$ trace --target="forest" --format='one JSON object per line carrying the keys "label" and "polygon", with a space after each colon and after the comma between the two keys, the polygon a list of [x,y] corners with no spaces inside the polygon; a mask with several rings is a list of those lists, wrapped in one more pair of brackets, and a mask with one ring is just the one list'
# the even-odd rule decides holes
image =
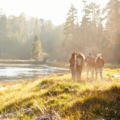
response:
{"label": "forest", "polygon": [[[95,57],[97,53],[102,53],[102,56],[106,62],[119,62],[120,60],[120,24],[120,1],[118,0],[110,0],[104,8],[101,8],[101,6],[94,3],[87,4],[86,2],[83,3],[84,7],[80,14],[82,14],[82,19],[80,22],[78,19],[78,14],[77,9],[73,6],[75,5],[71,4],[70,8],[66,14],[66,20],[63,24],[56,26],[55,26],[50,19],[46,21],[42,18],[38,19],[39,18],[29,17],[22,13],[18,16],[12,15],[8,17],[6,17],[6,15],[1,13],[0,18],[0,59],[22,59],[20,60],[34,59],[37,54],[37,59],[42,60],[40,59],[45,57],[45,56],[49,57],[53,59],[57,59],[57,61],[68,61],[72,52],[81,52],[86,55],[90,52],[92,52]],[[34,43],[37,41],[39,43]]]}

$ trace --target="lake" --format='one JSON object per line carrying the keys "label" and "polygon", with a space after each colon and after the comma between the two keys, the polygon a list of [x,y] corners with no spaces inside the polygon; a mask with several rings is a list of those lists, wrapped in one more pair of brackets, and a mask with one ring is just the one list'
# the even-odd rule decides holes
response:
{"label": "lake", "polygon": [[47,76],[56,74],[61,73],[68,73],[69,71],[69,69],[63,68],[53,67],[46,65],[41,64],[37,65],[36,63],[36,65],[32,64],[0,64],[0,82],[11,82],[30,80],[35,80],[39,78],[45,77]]}

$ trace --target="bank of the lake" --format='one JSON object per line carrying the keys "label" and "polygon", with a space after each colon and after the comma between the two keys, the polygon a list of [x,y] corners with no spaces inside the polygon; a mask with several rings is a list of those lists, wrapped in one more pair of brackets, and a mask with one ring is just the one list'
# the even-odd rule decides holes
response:
{"label": "bank of the lake", "polygon": [[3,64],[43,64],[44,62],[43,61],[29,60],[19,60],[5,59],[0,59],[0,63]]}
{"label": "bank of the lake", "polygon": [[[47,62],[43,61],[29,60],[19,60],[5,59],[0,59],[0,64],[36,64],[37,65],[42,64],[40,65],[45,64],[47,64],[45,65],[56,67],[65,68],[69,68],[70,64],[69,66],[69,61],[67,62]],[[120,64],[116,63],[105,63],[104,69],[105,68],[120,68]]]}
{"label": "bank of the lake", "polygon": [[[120,69],[118,68],[105,68],[103,72],[104,72],[104,79],[103,81],[99,80],[86,80],[86,77],[84,72],[82,80],[71,80],[71,75],[69,74],[62,74],[52,75],[39,80],[27,82],[19,83],[14,84],[16,83],[5,84],[0,87],[10,86],[12,86],[7,89],[0,91],[0,112],[1,116],[10,113],[16,112],[17,113],[17,117],[26,120],[31,119],[48,114],[52,116],[54,116],[53,110],[54,111],[59,114],[62,120],[75,120],[81,119],[79,120],[100,119],[120,119],[120,76],[116,77],[115,75],[119,75],[120,71]],[[27,115],[24,110],[28,109],[32,110]],[[14,86],[17,85],[16,87],[11,87]]]}
{"label": "bank of the lake", "polygon": [[44,64],[55,67],[68,68],[69,68],[69,62],[47,62],[43,61],[29,60],[15,60],[7,59],[9,60],[5,59],[0,59],[0,64],[37,64],[35,65],[39,64],[37,65],[42,64]]}

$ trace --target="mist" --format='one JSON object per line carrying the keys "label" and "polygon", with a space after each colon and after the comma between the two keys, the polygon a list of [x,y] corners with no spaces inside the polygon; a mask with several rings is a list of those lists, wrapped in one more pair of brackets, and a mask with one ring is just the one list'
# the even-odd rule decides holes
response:
{"label": "mist", "polygon": [[[120,8],[117,3],[118,1],[117,0],[113,2],[111,0],[107,3],[106,7],[102,8],[99,4],[93,3],[85,3],[81,13],[78,13],[78,11],[74,6],[74,4],[71,4],[70,8],[68,9],[68,13],[66,13],[66,21],[60,25],[56,26],[52,21],[53,20],[46,20],[43,18],[29,17],[23,13],[22,12],[19,16],[11,15],[7,17],[6,15],[1,13],[0,20],[0,59],[20,59],[24,60],[29,59],[37,59],[31,55],[32,46],[34,39],[35,35],[38,35],[40,43],[39,54],[37,57],[38,60],[44,60],[44,57],[47,56],[47,58],[57,59],[57,61],[68,61],[71,54],[71,53],[76,52],[81,52],[85,55],[86,55],[90,52],[92,52],[95,57],[98,53],[101,53],[106,62],[119,62],[120,60],[119,53],[120,37],[120,29],[119,31],[120,26],[119,9]],[[81,14],[82,18],[81,20],[78,20],[78,14]],[[113,5],[117,7],[112,8]]]}

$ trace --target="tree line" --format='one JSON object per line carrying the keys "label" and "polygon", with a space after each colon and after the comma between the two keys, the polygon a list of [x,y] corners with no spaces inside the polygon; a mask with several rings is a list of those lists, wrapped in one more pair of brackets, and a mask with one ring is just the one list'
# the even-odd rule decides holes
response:
{"label": "tree line", "polygon": [[[23,12],[19,17],[12,15],[8,17],[6,17],[6,15],[1,14],[0,17],[0,59],[28,59],[35,58],[36,54],[38,58],[39,54],[43,53],[44,56],[44,53],[51,56],[56,54],[55,51],[55,49],[59,49],[59,45],[60,47],[62,44],[63,39],[63,35],[62,31],[63,25],[55,26],[50,20],[46,21],[44,19],[40,19],[32,17],[27,17]],[[36,49],[37,47],[38,49],[38,50]]]}
{"label": "tree line", "polygon": [[89,3],[91,4],[84,3],[84,7],[81,14],[83,15],[81,21],[78,20],[77,13],[78,12],[74,5],[72,4],[66,16],[66,22],[58,26],[54,25],[51,20],[49,20],[45,21],[45,20],[41,18],[41,19],[26,16],[24,13],[18,16],[12,15],[8,17],[6,17],[6,15],[1,14],[0,17],[0,59],[29,59],[33,58],[38,59],[40,55],[45,56],[43,55],[48,55],[52,58],[55,58],[60,61],[68,61],[69,57],[72,52],[79,52],[79,51],[86,55],[88,52],[92,52],[95,56],[98,53],[102,53],[103,57],[107,62],[120,61],[120,25],[120,1],[118,0],[109,0],[109,1],[105,7],[103,8],[95,3]]}
{"label": "tree line", "polygon": [[107,62],[112,62],[114,61],[119,62],[120,60],[120,36],[120,1],[118,0],[109,0],[109,1],[105,7],[103,8],[99,7],[101,6],[94,3],[87,4],[86,1],[82,1],[84,2],[84,7],[82,11],[83,15],[82,20],[80,21],[78,21],[77,16],[77,10],[72,4],[69,10],[67,15],[66,20],[64,27],[64,33],[65,37],[63,47],[64,45],[64,49],[68,52],[72,52],[73,51],[75,52],[80,51],[86,55],[88,52],[92,52],[95,56],[98,53],[102,53],[104,58]]}

